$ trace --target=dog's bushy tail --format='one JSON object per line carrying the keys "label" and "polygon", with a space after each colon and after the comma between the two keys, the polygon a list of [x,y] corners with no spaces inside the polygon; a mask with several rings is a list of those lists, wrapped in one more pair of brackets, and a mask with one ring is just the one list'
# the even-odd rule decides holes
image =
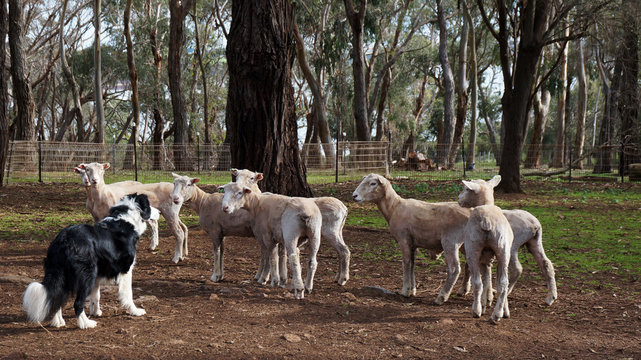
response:
{"label": "dog's bushy tail", "polygon": [[28,321],[33,322],[43,322],[51,319],[55,312],[63,306],[67,299],[68,293],[64,290],[63,277],[60,272],[55,274],[46,274],[42,283],[38,282],[31,282],[24,293],[23,302],[23,308],[26,312]]}

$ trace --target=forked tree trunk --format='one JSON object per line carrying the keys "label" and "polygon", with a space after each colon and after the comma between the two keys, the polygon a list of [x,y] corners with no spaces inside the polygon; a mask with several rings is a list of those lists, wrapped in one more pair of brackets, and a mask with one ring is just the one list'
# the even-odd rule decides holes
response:
{"label": "forked tree trunk", "polygon": [[105,132],[106,126],[105,122],[103,101],[102,94],[102,83],[101,60],[101,13],[101,0],[94,0],[94,27],[95,31],[94,40],[94,101],[98,127],[96,133],[96,142],[99,143],[104,144],[105,140]]}
{"label": "forked tree trunk", "polygon": [[539,168],[541,165],[542,145],[545,128],[550,102],[550,92],[546,90],[542,86],[540,91],[536,93],[533,100],[534,122],[531,142],[528,149],[527,156],[524,163],[524,168]]}
{"label": "forked tree trunk", "polygon": [[[131,95],[132,117],[133,124],[130,138],[128,144],[134,146],[137,141],[140,123],[140,110],[138,96],[138,75],[135,63],[133,44],[131,37],[130,24],[130,20],[132,0],[127,0],[124,13],[124,19],[123,19],[127,53],[127,62],[129,73],[129,77],[131,85]],[[124,168],[131,169],[135,164],[134,154],[133,150],[128,147],[124,163]]]}
{"label": "forked tree trunk", "polygon": [[[588,93],[585,67],[583,45],[580,38],[577,42],[577,69],[578,89],[578,93],[576,131],[575,137],[573,159],[580,159],[583,155],[583,149],[585,141],[585,128],[587,108],[587,97]],[[581,160],[574,166],[578,169],[583,169],[583,162]]]}
{"label": "forked tree trunk", "polygon": [[447,27],[443,10],[442,0],[437,0],[437,13],[439,29],[439,60],[441,65],[444,91],[444,112],[442,138],[439,139],[440,144],[437,144],[437,151],[436,162],[437,166],[447,166],[448,157],[454,137],[455,118],[454,111],[454,82],[448,55],[447,50],[448,45],[447,36]]}
{"label": "forked tree trunk", "polygon": [[292,3],[287,0],[257,0],[255,1],[233,1],[232,6],[232,21],[228,39],[226,52],[229,71],[229,84],[226,115],[231,144],[232,166],[263,172],[264,176],[262,186],[266,191],[293,196],[311,196],[312,192],[306,181],[306,170],[298,148],[294,93],[291,83],[291,69],[295,52],[293,25],[295,15]]}

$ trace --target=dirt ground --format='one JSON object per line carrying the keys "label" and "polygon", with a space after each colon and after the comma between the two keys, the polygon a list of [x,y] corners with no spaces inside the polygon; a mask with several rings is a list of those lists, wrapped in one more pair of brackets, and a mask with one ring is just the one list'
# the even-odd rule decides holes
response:
{"label": "dirt ground", "polygon": [[[21,308],[22,295],[28,283],[43,278],[42,262],[49,241],[18,241],[3,236],[0,241],[0,357],[13,359],[52,358],[136,359],[159,358],[324,358],[395,358],[474,359],[478,358],[559,359],[641,359],[641,299],[628,295],[641,293],[641,283],[606,273],[596,273],[582,279],[599,280],[627,290],[627,295],[613,293],[610,287],[596,287],[557,275],[559,299],[550,308],[544,304],[546,288],[537,271],[526,269],[509,298],[511,317],[495,325],[490,324],[486,315],[477,320],[471,316],[471,296],[453,297],[445,305],[437,306],[432,303],[445,278],[445,266],[418,262],[416,274],[419,286],[416,298],[384,293],[380,287],[395,292],[401,290],[401,260],[385,260],[373,255],[373,249],[395,247],[394,241],[387,230],[376,231],[364,228],[346,226],[344,236],[352,251],[351,278],[343,288],[332,281],[338,265],[336,252],[325,243],[321,246],[314,290],[301,301],[294,299],[290,290],[259,285],[252,281],[260,253],[254,239],[228,237],[225,243],[225,279],[219,283],[209,281],[212,271],[210,242],[206,234],[196,226],[190,226],[188,259],[176,265],[171,262],[174,241],[168,230],[161,230],[160,251],[152,252],[147,249],[149,238],[144,236],[138,246],[137,264],[133,273],[135,303],[147,310],[147,316],[131,317],[118,307],[116,287],[102,288],[102,314],[95,329],[78,330],[70,301],[62,311],[68,326],[58,329],[29,324]],[[85,192],[78,184],[14,185],[0,190],[0,205],[4,211],[27,213],[31,211],[84,209]],[[347,183],[340,186],[330,185],[337,196],[347,203],[356,183]]]}

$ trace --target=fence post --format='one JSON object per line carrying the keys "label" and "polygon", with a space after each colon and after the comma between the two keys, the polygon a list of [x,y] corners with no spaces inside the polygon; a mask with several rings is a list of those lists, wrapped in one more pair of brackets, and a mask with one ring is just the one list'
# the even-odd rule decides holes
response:
{"label": "fence post", "polygon": [[[138,139],[134,138],[133,144],[134,156],[134,165],[135,181],[138,181],[138,172],[137,153],[137,140]],[[131,135],[135,137],[136,137],[137,135],[138,134]]]}
{"label": "fence post", "polygon": [[15,143],[15,141],[13,141],[9,142],[11,143],[9,154],[9,156],[7,168],[6,181],[6,185],[8,185],[9,181],[10,174],[12,161],[12,156]]}
{"label": "fence post", "polygon": [[336,135],[336,144],[335,165],[335,183],[338,183],[339,169],[339,149],[341,126],[341,121],[340,116],[339,118]]}
{"label": "fence post", "polygon": [[38,182],[41,183],[42,183],[42,143],[39,139],[38,144]]}
{"label": "fence post", "polygon": [[625,157],[624,147],[624,143],[622,140],[621,144],[620,153],[620,161],[619,170],[621,177],[621,181],[622,185],[624,183],[625,167],[625,161],[624,157]]}
{"label": "fence post", "polygon": [[115,135],[113,135],[112,154],[112,171],[115,176],[116,162],[116,140]]}
{"label": "fence post", "polygon": [[197,151],[197,173],[200,174],[200,151],[199,142],[200,144],[199,137],[199,132],[196,133],[197,137],[197,147],[196,145]]}
{"label": "fence post", "polygon": [[572,181],[572,177],[573,159],[573,152],[571,147],[568,152],[569,158],[569,175],[568,182],[571,183]]}
{"label": "fence post", "polygon": [[467,178],[466,175],[466,165],[465,146],[465,141],[464,137],[463,140],[461,142],[462,153],[463,167],[463,177],[464,179]]}

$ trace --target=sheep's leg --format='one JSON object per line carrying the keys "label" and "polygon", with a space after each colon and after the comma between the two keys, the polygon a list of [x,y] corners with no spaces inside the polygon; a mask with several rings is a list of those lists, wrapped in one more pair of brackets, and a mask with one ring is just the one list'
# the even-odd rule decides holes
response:
{"label": "sheep's leg", "polygon": [[434,301],[435,304],[440,305],[444,303],[448,300],[452,290],[457,280],[460,273],[460,264],[458,256],[458,246],[451,246],[453,247],[444,250],[444,256],[447,266],[447,276],[446,281],[439,293],[437,297]]}
{"label": "sheep's leg", "polygon": [[313,289],[313,284],[315,273],[317,269],[317,255],[320,245],[320,240],[319,236],[314,238],[310,238],[309,245],[309,256],[306,276],[305,287],[307,293],[311,293]]}
{"label": "sheep's leg", "polygon": [[[288,260],[287,251],[282,244],[278,244],[279,254],[279,286],[285,287],[287,282],[288,276],[288,263],[287,265]],[[297,253],[300,253],[297,247]]]}
{"label": "sheep's leg", "polygon": [[254,277],[254,280],[257,281],[259,280],[264,270],[265,264],[262,254],[261,255],[257,271]]}
{"label": "sheep's leg", "polygon": [[493,297],[492,292],[491,271],[491,267],[487,264],[481,263],[480,270],[482,285],[481,301],[482,311],[483,316],[486,312],[486,307],[491,304],[492,300],[494,300],[489,297]]}
{"label": "sheep's leg", "polygon": [[342,286],[349,280],[349,269],[351,254],[349,249],[345,243],[342,234],[342,230],[338,229],[332,229],[331,231],[323,232],[321,235],[321,239],[325,240],[326,239],[337,252],[339,257],[339,270],[334,279],[335,282]]}
{"label": "sheep's leg", "polygon": [[133,316],[141,316],[146,314],[146,311],[144,309],[136,307],[133,300],[132,285],[132,273],[134,265],[132,264],[128,272],[124,274],[120,274],[117,279],[118,286],[119,300],[122,307],[128,310],[129,314]]}
{"label": "sheep's leg", "polygon": [[541,234],[540,230],[536,243],[532,245],[528,242],[528,249],[532,254],[539,265],[540,269],[543,274],[547,284],[548,294],[545,301],[547,305],[551,305],[557,298],[557,290],[555,278],[555,271],[552,263],[546,256],[542,245]]}
{"label": "sheep's leg", "polygon": [[458,296],[463,296],[467,295],[470,291],[471,287],[471,283],[470,282],[471,280],[469,267],[467,263],[468,262],[466,262],[464,270],[464,276],[462,284],[457,293]]}
{"label": "sheep's leg", "polygon": [[268,250],[270,255],[269,261],[270,267],[271,278],[270,285],[273,287],[279,286],[280,279],[279,270],[279,261],[278,248],[277,244],[272,244]]}
{"label": "sheep's leg", "polygon": [[59,308],[57,312],[55,314],[51,321],[51,326],[57,328],[65,326],[66,324],[62,316],[62,308]]}
{"label": "sheep's leg", "polygon": [[94,316],[101,316],[102,312],[100,308],[100,282],[98,281],[97,280],[89,296],[89,315]]}
{"label": "sheep's leg", "polygon": [[212,242],[213,256],[213,273],[210,279],[213,282],[220,282],[223,278],[222,266],[223,246],[223,237],[218,234],[213,234],[211,237]]}
{"label": "sheep's leg", "polygon": [[509,269],[509,277],[508,294],[511,293],[517,281],[520,277],[522,273],[523,269],[518,257],[518,249],[515,250],[517,251],[513,251],[510,258]]}
{"label": "sheep's leg", "polygon": [[477,318],[481,316],[482,312],[482,299],[483,285],[480,270],[480,266],[478,256],[478,252],[474,253],[468,250],[466,246],[466,260],[468,264],[470,271],[471,283],[472,287],[473,297],[472,311],[473,317]]}
{"label": "sheep's leg", "polygon": [[179,224],[179,220],[176,219],[171,216],[166,216],[165,218],[176,240],[175,251],[173,261],[175,264],[184,259],[185,254],[183,252],[184,234],[182,228]]}
{"label": "sheep's leg", "polygon": [[257,239],[260,245],[261,251],[261,264],[259,270],[261,270],[260,276],[258,277],[257,282],[263,285],[266,284],[270,276],[270,256],[271,258],[270,252],[267,246],[261,239]]}
{"label": "sheep's leg", "polygon": [[292,271],[292,283],[294,291],[294,295],[296,299],[303,299],[305,290],[304,284],[302,278],[300,260],[295,241],[290,240],[285,242],[285,244],[289,259],[289,261]]}
{"label": "sheep's leg", "polygon": [[147,222],[151,231],[151,237],[150,250],[155,250],[158,245],[159,242],[158,237],[159,237],[158,230],[158,222],[157,220],[149,219],[151,220],[147,220]]}
{"label": "sheep's leg", "polygon": [[188,256],[188,229],[186,225],[179,220],[178,221],[179,225],[181,228],[183,232],[183,250],[182,248],[183,254],[184,256]]}
{"label": "sheep's leg", "polygon": [[510,257],[510,252],[506,251],[500,252],[498,248],[495,252],[497,259],[497,301],[493,312],[489,321],[495,324],[499,322],[504,317],[509,317],[509,310],[507,300],[508,287],[509,283],[508,276],[508,265]]}
{"label": "sheep's leg", "polygon": [[414,296],[416,294],[416,290],[414,280],[414,263],[415,251],[408,245],[409,241],[398,241],[398,243],[401,248],[403,268],[403,286],[401,292],[402,295],[406,297]]}

